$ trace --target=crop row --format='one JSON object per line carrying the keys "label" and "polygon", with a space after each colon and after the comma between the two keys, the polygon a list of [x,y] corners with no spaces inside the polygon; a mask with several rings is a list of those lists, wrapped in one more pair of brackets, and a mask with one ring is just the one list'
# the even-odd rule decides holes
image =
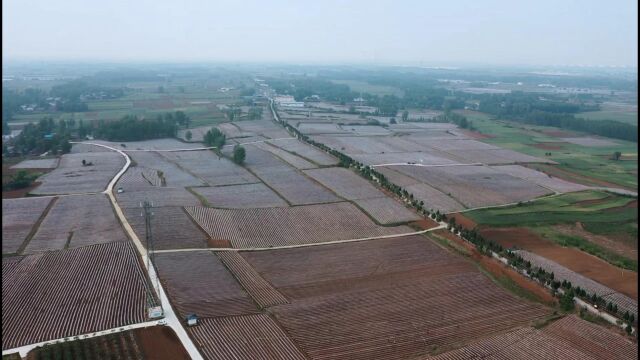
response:
{"label": "crop row", "polygon": [[402,227],[386,228],[375,225],[370,219],[354,206],[348,203],[336,203],[282,208],[248,209],[215,209],[200,207],[186,207],[186,209],[198,224],[209,234],[212,239],[223,239],[230,240],[235,248],[265,247],[304,244],[378,236],[411,232],[410,228]]}
{"label": "crop row", "polygon": [[246,262],[238,252],[225,251],[216,253],[242,286],[247,291],[260,307],[264,308],[275,305],[288,303],[288,300],[270,284]]}
{"label": "crop row", "polygon": [[267,315],[261,314],[238,316],[199,320],[199,326],[189,329],[205,358],[209,360],[246,359],[302,360],[306,357],[298,350],[293,342],[288,338],[286,333]]}
{"label": "crop row", "polygon": [[3,265],[2,308],[2,348],[7,349],[32,343],[67,337],[123,326],[128,324],[146,321],[146,306],[151,298],[147,297],[149,288],[133,245],[127,242],[117,242],[84,247],[72,250],[59,251],[21,257],[19,262],[9,268],[10,274],[5,277]]}
{"label": "crop row", "polygon": [[53,198],[22,198],[18,199],[2,199],[2,253],[15,253],[26,239],[34,226]]}
{"label": "crop row", "polygon": [[155,255],[156,264],[160,278],[178,312],[183,316],[195,314],[201,317],[214,317],[257,313],[259,311],[253,301],[214,254],[208,251],[201,252],[173,253],[159,253]]}

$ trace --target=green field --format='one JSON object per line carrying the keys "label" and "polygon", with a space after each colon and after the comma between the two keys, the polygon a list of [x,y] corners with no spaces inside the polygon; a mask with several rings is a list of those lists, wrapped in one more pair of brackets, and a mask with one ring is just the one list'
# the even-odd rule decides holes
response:
{"label": "green field", "polygon": [[[473,210],[465,213],[465,216],[469,217],[479,224],[494,226],[532,226],[554,224],[582,222],[589,228],[597,231],[603,228],[612,228],[611,224],[615,223],[619,225],[637,220],[637,208],[623,206],[636,199],[600,191],[584,191],[543,198],[519,205]],[[581,203],[587,201],[590,203]]]}
{"label": "green field", "polygon": [[390,95],[394,95],[400,97],[402,97],[404,94],[402,90],[398,88],[390,86],[369,84],[369,83],[363,81],[351,80],[333,80],[331,81],[337,84],[344,84],[349,86],[352,91],[357,92],[361,92],[379,96]]}
{"label": "green field", "polygon": [[626,206],[636,199],[600,191],[583,191],[538,199],[532,202],[513,206],[475,210],[464,213],[479,225],[485,227],[525,227],[538,234],[563,246],[574,247],[603,259],[617,266],[627,269],[637,271],[637,260],[632,255],[613,250],[591,242],[585,237],[561,232],[553,225],[566,224],[573,227],[579,222],[585,232],[606,237],[614,241],[619,242],[629,248],[637,249],[638,228],[637,224],[638,214],[637,206]]}
{"label": "green field", "polygon": [[[491,119],[489,115],[476,112],[465,111],[460,113],[465,115],[481,133],[493,136],[493,137],[482,141],[538,157],[551,159],[559,163],[559,167],[563,170],[582,175],[573,180],[588,185],[597,185],[597,182],[590,182],[582,177],[587,177],[632,189],[637,191],[637,143],[611,139],[616,145],[605,147],[588,147],[564,142],[561,138],[545,134],[543,131],[559,131],[555,128],[526,125],[518,123]],[[545,143],[560,143],[561,149],[553,150],[539,148],[533,145],[539,146]],[[609,160],[614,151],[619,151],[625,155],[621,161]],[[581,136],[581,134],[573,134],[570,136]],[[550,157],[544,154],[551,152]]]}
{"label": "green field", "polygon": [[[149,84],[135,84],[139,87],[130,88],[123,98],[87,101],[89,111],[72,113],[51,112],[13,115],[11,123],[30,122],[37,122],[46,117],[51,117],[57,120],[62,119],[68,120],[73,119],[86,122],[98,120],[116,120],[128,115],[136,115],[140,117],[153,117],[167,112],[184,111],[192,120],[192,126],[213,125],[225,121],[225,115],[216,108],[216,104],[240,104],[239,91],[220,92],[215,88],[192,87],[184,86],[184,92],[179,91],[177,86],[165,87],[165,93],[158,93],[159,82]],[[154,101],[158,101],[166,100],[172,106],[165,108],[154,106]],[[210,104],[200,104],[196,102],[210,102]],[[143,102],[150,101],[147,105]]]}
{"label": "green field", "polygon": [[593,112],[585,112],[576,114],[576,117],[583,118],[589,120],[611,120],[638,126],[638,117],[637,112],[610,111],[595,111]]}

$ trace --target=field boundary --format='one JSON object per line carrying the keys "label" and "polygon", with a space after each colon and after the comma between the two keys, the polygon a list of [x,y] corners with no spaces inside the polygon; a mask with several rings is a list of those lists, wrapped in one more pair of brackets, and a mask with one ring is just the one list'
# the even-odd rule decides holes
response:
{"label": "field boundary", "polygon": [[40,226],[46,217],[57,201],[59,197],[54,197],[49,203],[36,222],[32,227],[31,230],[20,246],[16,251],[16,254],[21,254],[26,248],[39,229]]}

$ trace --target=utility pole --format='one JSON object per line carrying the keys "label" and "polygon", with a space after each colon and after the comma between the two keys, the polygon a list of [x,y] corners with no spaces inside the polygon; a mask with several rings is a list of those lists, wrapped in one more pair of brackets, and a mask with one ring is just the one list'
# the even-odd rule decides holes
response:
{"label": "utility pole", "polygon": [[[151,268],[154,264],[153,260],[154,252],[154,243],[152,233],[151,219],[154,214],[152,211],[153,203],[146,200],[141,205],[144,212],[140,215],[144,216],[145,222],[145,239],[147,252],[146,261],[147,270]],[[154,291],[150,290],[148,293],[148,314],[149,318],[155,318],[163,316],[164,312],[162,306],[162,302],[158,298],[159,306],[157,306],[153,294]],[[159,276],[157,271],[154,267],[155,279],[155,284],[152,284],[156,290],[160,288],[159,283]],[[158,291],[158,297],[161,295]]]}

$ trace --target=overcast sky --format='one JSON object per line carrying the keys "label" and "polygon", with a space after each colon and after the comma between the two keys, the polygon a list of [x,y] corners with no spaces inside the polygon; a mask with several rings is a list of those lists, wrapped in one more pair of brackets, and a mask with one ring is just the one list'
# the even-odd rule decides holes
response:
{"label": "overcast sky", "polygon": [[637,66],[637,0],[503,0],[439,0],[283,1],[227,1],[205,0],[169,1],[161,0],[3,0],[3,59],[78,60],[157,61],[218,61],[316,63],[351,63],[417,65],[442,65],[467,63],[513,65],[596,65]]}

